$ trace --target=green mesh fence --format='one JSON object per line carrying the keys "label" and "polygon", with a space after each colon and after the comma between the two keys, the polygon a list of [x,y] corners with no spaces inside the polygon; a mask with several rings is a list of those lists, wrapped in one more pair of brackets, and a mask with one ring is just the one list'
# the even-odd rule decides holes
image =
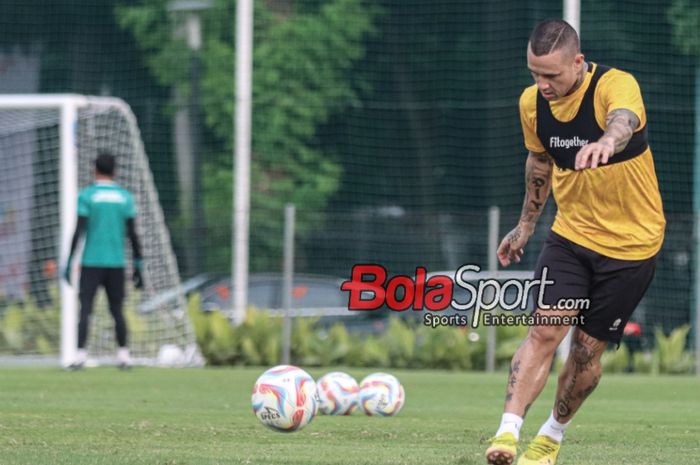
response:
{"label": "green mesh fence", "polygon": [[[298,207],[296,271],[346,278],[353,263],[368,261],[381,262],[393,273],[411,272],[418,264],[433,270],[453,269],[464,263],[487,265],[487,218],[489,206],[500,206],[502,234],[515,224],[522,204],[525,151],[516,108],[521,90],[531,82],[525,64],[526,38],[540,19],[562,16],[561,1],[351,0],[256,0],[255,25],[251,245],[251,272],[281,270],[283,204],[293,201]],[[137,116],[183,276],[190,277],[204,273],[227,274],[230,269],[231,191],[235,0],[214,0],[195,14],[164,0],[86,2],[70,1],[7,0],[0,5],[0,92],[68,92],[115,95],[129,102]],[[667,237],[652,287],[636,315],[650,338],[655,325],[669,330],[691,320],[694,245],[692,215],[696,58],[684,53],[674,37],[672,1],[639,0],[631,1],[581,1],[582,47],[588,59],[632,71],[641,85],[648,113],[650,139],[668,220]],[[555,208],[551,199],[519,270],[532,269]],[[196,14],[201,20],[201,48],[187,43],[187,24]],[[694,9],[692,2],[675,2]]]}

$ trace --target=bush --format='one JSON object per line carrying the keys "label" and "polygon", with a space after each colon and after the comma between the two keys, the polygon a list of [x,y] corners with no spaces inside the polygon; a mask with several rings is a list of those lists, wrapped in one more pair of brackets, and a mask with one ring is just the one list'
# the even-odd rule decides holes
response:
{"label": "bush", "polygon": [[328,332],[320,332],[318,335],[320,340],[319,345],[320,352],[319,355],[319,361],[321,366],[328,366],[337,365],[346,361],[351,350],[353,342],[345,327],[341,324],[334,324]]}
{"label": "bush", "polygon": [[635,352],[633,355],[633,365],[635,373],[651,373],[653,365],[653,354],[650,352]]}
{"label": "bush", "polygon": [[50,289],[52,305],[40,307],[32,300],[8,304],[0,316],[0,353],[10,353],[14,354],[27,353],[46,355],[56,354],[59,350],[60,336],[60,308],[58,304],[57,289],[55,286]]}
{"label": "bush", "polygon": [[[390,319],[387,331],[379,336],[349,334],[343,324],[337,324],[327,330],[315,329],[316,319],[300,318],[293,319],[291,357],[291,363],[306,366],[335,366],[405,368],[435,368],[455,370],[481,370],[485,367],[486,328],[439,327],[429,328],[422,325],[412,326],[399,317]],[[233,327],[227,318],[218,312],[201,313],[198,296],[189,299],[189,312],[202,353],[210,365],[260,365],[271,366],[280,363],[282,319],[254,309],[249,309],[245,322],[240,327]],[[623,373],[632,365],[638,373],[691,373],[693,368],[693,355],[684,349],[689,329],[687,325],[673,331],[668,337],[657,331],[657,346],[653,353],[630,353],[626,345],[622,343],[619,350],[604,352],[601,362],[605,373]],[[497,365],[502,368],[506,367],[527,333],[528,327],[497,327]],[[17,341],[10,324],[5,324],[2,331],[3,340]],[[17,314],[13,313],[5,316],[12,323]]]}
{"label": "bush", "polygon": [[398,368],[405,368],[411,366],[414,359],[415,345],[415,332],[398,317],[395,317],[390,320],[387,331],[382,338],[384,350],[387,352],[390,366]]}
{"label": "bush", "polygon": [[[452,327],[442,327],[431,329],[421,326],[413,328],[399,318],[392,318],[386,332],[380,336],[350,335],[342,324],[336,324],[328,330],[315,330],[316,319],[296,318],[293,322],[291,356],[292,363],[305,366],[343,365],[357,367],[382,367],[403,368],[416,367],[458,369],[471,369],[474,363],[482,363],[484,340],[470,342],[464,329]],[[249,309],[245,322],[239,327],[233,327],[228,319],[218,311],[203,313],[199,310],[199,298],[195,295],[189,299],[188,308],[199,346],[207,362],[212,365],[274,365],[280,363],[282,319],[254,309]],[[475,353],[480,360],[475,361]]]}
{"label": "bush", "polygon": [[694,358],[692,353],[685,350],[687,336],[690,330],[690,326],[686,324],[675,329],[666,337],[660,329],[656,329],[655,334],[656,347],[654,353],[652,367],[652,372],[657,373],[680,374],[693,372],[694,362]]}
{"label": "bush", "polygon": [[465,332],[458,328],[440,326],[435,328],[421,328],[421,344],[417,347],[418,359],[421,367],[430,368],[457,369],[469,369],[472,367],[471,354],[471,346]]}
{"label": "bush", "polygon": [[617,350],[607,350],[602,354],[601,361],[602,369],[604,373],[621,373],[626,372],[630,364],[630,355],[628,347],[622,342]]}
{"label": "bush", "polygon": [[497,344],[496,355],[496,363],[498,367],[507,369],[510,368],[511,359],[527,335],[528,330],[528,326],[498,326],[496,332],[496,340]]}

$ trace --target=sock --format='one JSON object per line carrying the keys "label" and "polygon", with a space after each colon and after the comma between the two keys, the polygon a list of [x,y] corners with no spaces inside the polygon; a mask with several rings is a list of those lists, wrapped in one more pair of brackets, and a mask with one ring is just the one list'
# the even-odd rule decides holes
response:
{"label": "sock", "polygon": [[559,442],[561,442],[563,438],[564,432],[571,422],[571,420],[564,424],[558,422],[554,417],[553,413],[552,411],[548,420],[543,424],[538,433],[538,435],[545,435]]}
{"label": "sock", "polygon": [[87,350],[83,348],[81,349],[79,348],[76,353],[75,362],[75,363],[80,364],[84,364],[87,360]]}
{"label": "sock", "polygon": [[117,359],[119,363],[130,363],[130,359],[129,350],[127,347],[119,347],[117,351]]}
{"label": "sock", "polygon": [[506,432],[510,432],[514,435],[516,439],[519,439],[519,432],[521,427],[523,423],[523,418],[515,414],[509,413],[503,413],[501,423],[496,433],[496,436]]}

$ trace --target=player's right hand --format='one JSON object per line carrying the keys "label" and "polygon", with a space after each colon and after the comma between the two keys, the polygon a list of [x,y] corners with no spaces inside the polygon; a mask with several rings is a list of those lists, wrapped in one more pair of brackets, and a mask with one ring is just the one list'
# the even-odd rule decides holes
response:
{"label": "player's right hand", "polygon": [[533,231],[531,228],[524,227],[521,223],[504,237],[499,246],[497,252],[497,256],[501,265],[505,267],[509,266],[513,261],[519,263],[524,252],[524,248],[529,239]]}
{"label": "player's right hand", "polygon": [[72,265],[72,261],[73,260],[69,259],[65,266],[65,267],[62,274],[63,279],[67,282],[68,285],[71,285],[71,277]]}

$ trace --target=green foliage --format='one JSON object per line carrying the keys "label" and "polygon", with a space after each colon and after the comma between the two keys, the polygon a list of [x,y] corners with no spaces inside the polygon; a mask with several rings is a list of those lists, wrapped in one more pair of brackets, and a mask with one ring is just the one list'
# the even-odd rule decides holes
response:
{"label": "green foliage", "polygon": [[201,297],[199,293],[195,293],[188,296],[187,307],[187,312],[194,329],[196,340],[202,350],[203,350],[209,336],[209,327],[207,318],[207,314],[201,311]]}
{"label": "green foliage", "polygon": [[181,91],[188,92],[187,82],[188,69],[182,65],[182,59],[189,53],[185,41],[181,39],[177,40],[173,38],[173,15],[167,13],[167,7],[171,2],[167,0],[154,0],[135,7],[117,6],[116,11],[116,16],[121,27],[131,30],[141,49],[145,51],[146,63],[154,76],[164,85],[177,85]]}
{"label": "green foliage", "polygon": [[279,334],[281,330],[281,320],[273,318],[263,312],[253,311],[249,311],[245,321],[242,325],[234,329],[228,326],[228,332],[240,346],[240,351],[241,359],[235,361],[239,363],[243,360],[250,360],[251,364],[264,365],[274,365],[278,363],[279,359],[281,345],[279,339],[269,336],[272,334]]}
{"label": "green foliage", "polygon": [[0,315],[0,353],[13,353],[17,354],[30,353],[49,355],[58,353],[58,347],[60,340],[60,308],[58,304],[57,290],[55,286],[50,290],[52,304],[41,308],[32,300],[9,304]]}
{"label": "green foliage", "polygon": [[496,363],[498,367],[507,369],[510,368],[511,359],[527,335],[528,327],[524,326],[499,326],[496,330],[496,339],[497,343],[496,354]]}
{"label": "green foliage", "polygon": [[389,358],[387,353],[384,349],[380,340],[376,337],[371,337],[361,338],[355,335],[353,338],[353,347],[349,354],[348,365],[362,367],[384,367],[389,366]]}
{"label": "green foliage", "polygon": [[652,372],[653,362],[653,354],[650,352],[634,352],[632,356],[633,360],[633,367],[635,373],[643,373],[647,374]]}
{"label": "green foliage", "polygon": [[420,366],[427,367],[450,369],[470,369],[472,365],[471,360],[471,346],[463,330],[457,328],[440,326],[435,328],[422,328],[419,330],[420,336],[420,342],[416,348]]}
{"label": "green foliage", "polygon": [[384,347],[392,367],[403,368],[409,367],[414,356],[415,350],[415,332],[410,329],[400,318],[392,318],[389,323],[387,331],[383,337]]}
{"label": "green foliage", "polygon": [[[61,310],[58,286],[52,285],[49,289],[50,298],[46,306],[38,306],[32,299],[7,305],[4,309],[0,307],[0,353],[54,355],[59,353],[61,322]],[[131,292],[124,303],[124,314],[129,332],[129,340],[134,346],[143,348],[150,344],[149,350],[154,353],[158,350],[159,341],[152,341],[153,328],[160,327],[165,323],[161,320],[168,317],[156,312],[144,315],[135,311],[135,305],[139,298],[139,293]],[[100,318],[91,318],[90,334],[114,334],[114,323],[107,310],[107,300],[104,292],[99,292],[96,297],[94,314],[100,311]],[[199,308],[199,303],[195,301],[191,308]],[[190,315],[196,317],[198,312],[190,311]]]}
{"label": "green foliage", "polygon": [[628,369],[630,360],[630,354],[627,346],[622,342],[617,350],[607,350],[602,354],[601,361],[602,368],[604,373],[623,373]]}
{"label": "green foliage", "polygon": [[[291,347],[291,358],[297,363],[303,365],[311,365],[309,366],[319,365],[320,361],[319,352],[320,348],[319,339],[314,329],[314,325],[317,320],[312,318],[297,318],[293,320],[292,328]],[[275,334],[280,335],[280,330]]]}
{"label": "green foliage", "polygon": [[673,39],[675,44],[686,54],[700,58],[700,6],[688,0],[675,0],[668,12],[668,18],[673,27]]}
{"label": "green foliage", "polygon": [[341,364],[347,358],[352,346],[352,341],[344,325],[338,323],[332,326],[330,330],[326,333],[325,332],[319,333],[319,362],[321,366],[329,366]]}
{"label": "green foliage", "polygon": [[[317,222],[314,213],[322,210],[339,185],[341,170],[331,155],[317,149],[317,128],[357,100],[355,88],[361,83],[353,81],[352,67],[365,53],[364,39],[372,33],[375,8],[366,6],[364,0],[331,0],[318,7],[294,12],[286,17],[276,16],[263,1],[255,1],[252,143],[251,178],[251,229],[257,232],[251,236],[251,269],[268,269],[276,264],[281,252],[283,209],[285,203],[292,202],[298,206],[296,233],[302,238]],[[224,229],[230,225],[233,134],[232,124],[235,107],[234,63],[235,51],[232,28],[235,23],[235,0],[217,0],[212,8],[202,13],[205,38],[202,50],[197,57],[202,63],[202,107],[208,129],[218,138],[218,146],[205,156],[204,179],[204,206],[207,223]],[[175,86],[186,96],[189,92],[188,68],[192,53],[182,39],[173,39],[175,16],[167,11],[168,0],[144,0],[140,5],[118,8],[117,15],[121,26],[131,31],[145,53],[148,66],[163,85]],[[229,231],[211,231],[210,240],[214,241],[208,249],[217,252],[209,258],[212,266],[225,264],[226,258],[220,251],[230,249]]]}
{"label": "green foliage", "polygon": [[270,317],[267,313],[257,311],[251,308],[247,313],[245,322],[237,327],[233,327],[228,319],[221,313],[217,311],[203,313],[199,308],[199,296],[195,294],[188,299],[188,312],[194,327],[197,342],[203,355],[210,365],[237,365],[241,364],[258,365],[274,365],[279,363],[281,322],[279,318]]}
{"label": "green foliage", "polygon": [[[326,330],[316,329],[317,319],[297,318],[293,321],[292,332],[291,357],[293,363],[306,366],[323,366],[340,365],[360,367],[391,367],[395,368],[426,367],[453,369],[469,369],[480,362],[474,357],[483,358],[482,342],[470,342],[463,329],[450,327],[427,328],[423,326],[412,328],[399,318],[391,318],[387,332],[378,336],[350,335],[342,324],[337,324]],[[245,322],[236,328],[218,311],[203,313],[198,309],[199,297],[191,296],[188,307],[198,343],[203,355],[210,365],[274,365],[280,362],[282,319],[254,309],[249,309]]]}
{"label": "green foliage", "polygon": [[655,333],[656,347],[654,353],[653,372],[674,374],[681,373],[691,373],[693,369],[693,358],[690,352],[685,351],[687,337],[691,326],[686,324],[675,329],[666,337],[660,329],[656,329]]}
{"label": "green foliage", "polygon": [[237,343],[234,331],[229,322],[221,313],[214,312],[209,314],[209,334],[212,336],[208,342],[207,353],[214,365],[229,363],[234,363],[238,354],[237,345],[240,346],[240,352],[246,356],[253,363],[259,363],[259,358],[248,338]]}

